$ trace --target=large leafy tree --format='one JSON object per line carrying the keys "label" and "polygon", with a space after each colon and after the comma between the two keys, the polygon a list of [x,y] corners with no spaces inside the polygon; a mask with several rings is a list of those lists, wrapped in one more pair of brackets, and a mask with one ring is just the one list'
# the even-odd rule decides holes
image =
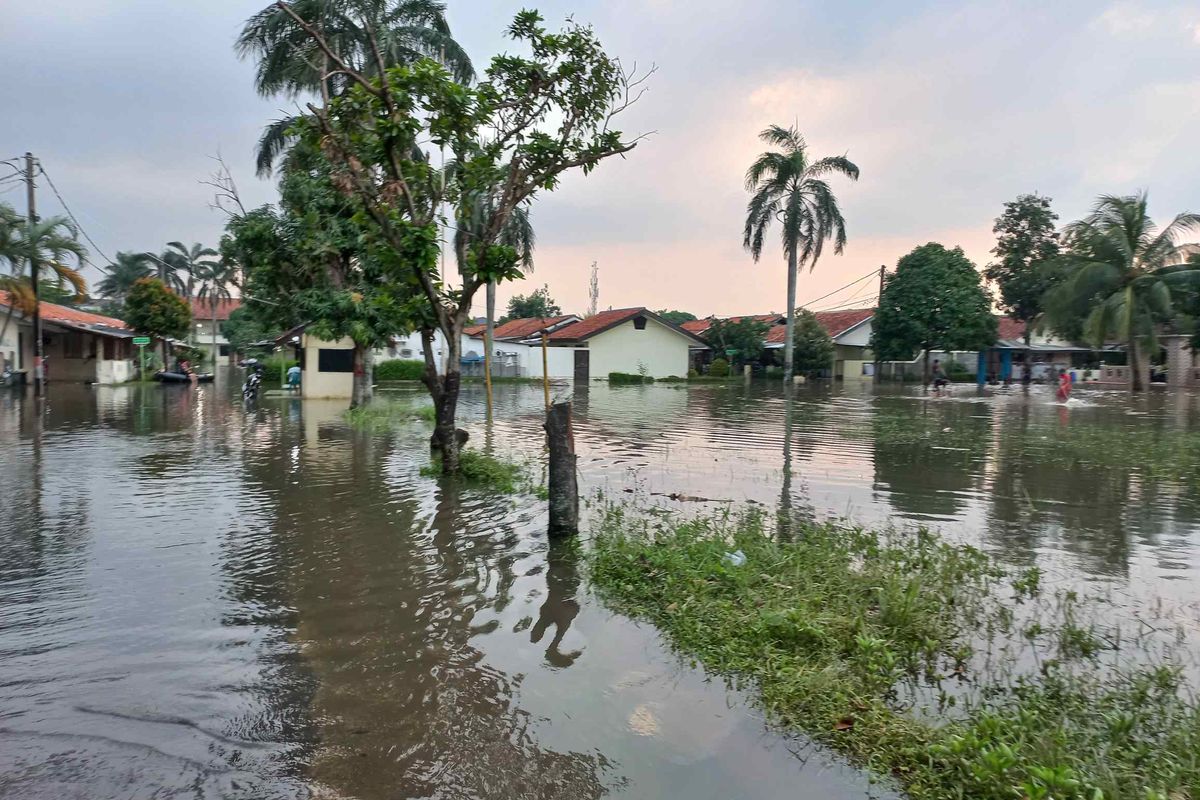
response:
{"label": "large leafy tree", "polygon": [[165,250],[158,258],[158,262],[164,274],[160,275],[171,288],[188,300],[197,296],[196,288],[203,275],[212,270],[217,261],[218,251],[195,242],[190,248],[178,241],[168,242]]}
{"label": "large leafy tree", "polygon": [[561,308],[552,298],[546,284],[526,295],[515,295],[508,301],[506,313],[501,321],[507,321],[515,319],[540,318],[549,318],[561,316],[563,312]]}
{"label": "large leafy tree", "polygon": [[[571,23],[559,33],[548,33],[539,14],[528,10],[518,14],[506,33],[532,55],[507,54],[494,58],[483,82],[471,88],[456,81],[442,66],[430,60],[384,69],[378,79],[341,59],[314,19],[306,19],[293,4],[279,3],[315,41],[332,74],[343,76],[354,86],[337,96],[323,97],[322,105],[309,104],[311,119],[298,123],[304,140],[325,153],[332,164],[331,182],[360,205],[366,246],[407,273],[424,297],[423,313],[412,318],[426,347],[425,381],[437,410],[434,437],[442,452],[442,468],[448,473],[459,472],[455,423],[461,379],[461,338],[476,292],[489,283],[516,279],[522,274],[516,249],[503,241],[514,211],[527,205],[539,191],[554,190],[564,173],[578,168],[587,173],[605,158],[629,152],[636,145],[613,128],[613,118],[637,99],[639,82],[602,50],[591,29]],[[485,218],[469,237],[455,237],[456,286],[438,267],[436,230],[443,202],[455,211],[454,226],[462,228],[480,208]],[[421,147],[446,148],[457,167],[448,174],[434,168]],[[439,375],[431,344],[435,329],[442,333],[447,347],[446,371]],[[482,192],[490,197],[485,205],[476,200]],[[369,41],[377,37],[367,25]]]}
{"label": "large leafy tree", "polygon": [[244,305],[231,312],[228,319],[221,324],[220,329],[222,334],[228,341],[232,351],[243,354],[247,353],[255,343],[273,339],[278,335],[280,329],[262,321],[253,309]]}
{"label": "large leafy tree", "polygon": [[917,351],[924,351],[924,376],[927,384],[930,376],[930,355],[932,351],[981,350],[995,344],[997,324],[991,310],[991,299],[981,282],[981,275],[959,247],[949,250],[937,243],[930,243],[916,248],[899,260],[896,271],[886,277],[873,323],[872,346],[881,360],[910,360]]}
{"label": "large leafy tree", "polygon": [[140,278],[130,289],[125,302],[125,320],[135,331],[163,340],[161,354],[164,368],[167,362],[166,338],[182,339],[190,330],[192,317],[189,304],[172,291],[164,282],[157,278]]}
{"label": "large leafy tree", "polygon": [[1004,211],[995,221],[993,231],[997,236],[997,243],[992,252],[998,259],[986,268],[984,275],[998,287],[1001,307],[1012,317],[1025,323],[1025,344],[1029,344],[1033,324],[1043,311],[1043,298],[1056,281],[1060,273],[1054,268],[1053,261],[1059,254],[1058,235],[1055,224],[1058,218],[1051,208],[1051,199],[1035,194],[1027,194],[1005,204]]}
{"label": "large leafy tree", "polygon": [[747,207],[743,243],[757,262],[760,258],[767,233],[773,223],[778,222],[787,266],[787,313],[784,361],[784,381],[790,384],[794,373],[794,343],[797,272],[802,267],[814,268],[822,253],[826,242],[832,239],[835,253],[840,254],[846,242],[845,223],[835,196],[826,178],[839,174],[856,181],[859,176],[859,168],[844,155],[813,159],[803,137],[795,128],[785,128],[775,125],[760,133],[761,140],[774,148],[760,155],[746,172],[745,187],[752,195]]}
{"label": "large leafy tree", "polygon": [[835,350],[835,346],[829,334],[821,324],[815,313],[807,309],[798,309],[797,313],[794,343],[795,351],[794,355],[796,372],[808,374],[820,373],[831,367]]}
{"label": "large leafy tree", "polygon": [[130,291],[138,280],[154,276],[155,271],[151,257],[145,253],[121,251],[117,253],[115,259],[108,269],[107,275],[97,285],[97,290],[101,296],[123,305]]}
{"label": "large leafy tree", "polygon": [[1200,214],[1181,213],[1160,230],[1149,217],[1145,192],[1132,196],[1101,196],[1088,217],[1068,225],[1064,233],[1066,249],[1059,262],[1065,273],[1063,280],[1046,295],[1046,313],[1052,325],[1068,325],[1081,319],[1084,337],[1095,348],[1113,339],[1126,345],[1132,374],[1131,390],[1144,389],[1140,348],[1156,346],[1158,327],[1173,322],[1176,314],[1176,300],[1200,284],[1200,265],[1184,262],[1177,246],[1180,235],[1200,229]]}
{"label": "large leafy tree", "polygon": [[[471,60],[452,37],[445,16],[445,4],[436,0],[293,0],[286,9],[272,3],[247,21],[235,45],[240,55],[257,60],[255,87],[262,96],[339,96],[355,84],[350,76],[333,70],[330,58],[299,21],[309,21],[321,31],[325,46],[342,62],[369,79],[378,79],[383,71],[393,66],[412,64],[424,58],[440,60],[463,83],[473,79]],[[266,128],[257,146],[257,168],[261,177],[269,175],[277,159],[294,141],[299,116],[279,119]]]}
{"label": "large leafy tree", "polygon": [[668,310],[664,309],[656,312],[659,316],[675,325],[681,325],[685,322],[696,321],[699,317],[689,312],[678,310]]}
{"label": "large leafy tree", "polygon": [[715,355],[726,358],[732,363],[741,364],[757,362],[762,355],[769,326],[764,322],[748,317],[734,320],[714,319],[710,325],[704,332],[702,337],[713,349]]}

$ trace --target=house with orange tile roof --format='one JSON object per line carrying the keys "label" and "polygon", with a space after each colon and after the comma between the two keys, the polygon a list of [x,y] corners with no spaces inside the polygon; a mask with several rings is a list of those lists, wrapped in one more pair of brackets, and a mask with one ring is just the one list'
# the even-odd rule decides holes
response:
{"label": "house with orange tile roof", "polygon": [[[872,354],[870,350],[871,322],[874,315],[874,308],[858,308],[815,312],[815,317],[832,339],[835,347],[834,361],[831,367],[833,377],[838,379],[868,377],[871,373]],[[786,340],[786,318],[784,314],[772,313],[731,317],[729,321],[752,319],[768,325],[763,347],[768,351],[778,353],[778,363],[782,363],[782,353]],[[709,318],[683,323],[683,328],[702,337],[716,318]]]}
{"label": "house with orange tile roof", "polygon": [[709,350],[707,343],[698,335],[672,323],[644,307],[634,307],[600,312],[588,318],[559,327],[547,335],[547,343],[552,348],[560,348],[572,353],[572,375],[576,381],[603,378],[614,372],[645,375],[655,378],[686,377],[692,361],[692,353]]}
{"label": "house with orange tile roof", "polygon": [[[136,372],[135,359],[136,349],[131,342],[137,334],[122,320],[57,304],[42,302],[39,307],[42,327],[43,349],[45,360],[45,380],[52,382],[73,382],[107,384],[121,383],[134,379]],[[7,318],[8,323],[0,337],[0,357],[6,366],[29,381],[33,380],[34,356],[32,320],[19,309],[12,307],[8,293],[0,292],[0,327]]]}

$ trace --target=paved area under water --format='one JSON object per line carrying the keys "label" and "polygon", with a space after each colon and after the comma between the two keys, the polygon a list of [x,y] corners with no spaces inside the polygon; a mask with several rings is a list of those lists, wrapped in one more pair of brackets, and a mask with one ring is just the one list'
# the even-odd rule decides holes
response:
{"label": "paved area under water", "polygon": [[[417,472],[429,459],[423,422],[367,431],[347,426],[341,404],[280,399],[246,413],[226,382],[204,387],[52,387],[42,409],[17,392],[0,395],[0,798],[271,798],[275,797],[438,798],[849,798],[881,795],[862,775],[804,740],[772,732],[742,694],[670,654],[654,631],[610,612],[592,596],[573,552],[546,544],[542,501],[446,490]],[[581,472],[589,494],[622,499],[628,492],[681,514],[750,501],[870,524],[926,524],[993,552],[1010,564],[1041,564],[1055,580],[1107,587],[1130,614],[1149,607],[1194,630],[1199,613],[1200,519],[1197,397],[1084,392],[1067,407],[1054,406],[1049,390],[957,391],[945,398],[860,386],[803,389],[788,404],[778,388],[754,385],[614,387],[555,388],[574,397]],[[481,387],[468,387],[461,414],[475,446],[540,458],[541,388],[499,385],[495,420],[484,423]],[[398,399],[426,402],[419,389],[381,391]]]}

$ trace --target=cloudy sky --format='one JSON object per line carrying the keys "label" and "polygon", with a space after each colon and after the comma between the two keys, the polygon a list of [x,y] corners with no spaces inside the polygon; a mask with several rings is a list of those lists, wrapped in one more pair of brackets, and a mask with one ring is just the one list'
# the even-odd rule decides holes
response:
{"label": "cloudy sky", "polygon": [[[1193,3],[1079,0],[950,3],[909,0],[819,2],[815,0],[448,0],[450,22],[479,67],[506,46],[500,32],[517,9],[535,4],[554,23],[568,15],[594,25],[609,51],[629,63],[658,65],[649,92],[624,122],[627,132],[655,132],[631,154],[540,198],[533,211],[540,243],[531,279],[501,289],[500,298],[545,284],[569,312],[586,308],[590,263],[599,262],[602,308],[636,305],[721,314],[782,310],[785,276],[777,243],[756,265],[741,248],[744,169],[760,149],[755,134],[770,123],[798,124],[817,155],[845,153],[862,168],[860,181],[836,183],[851,237],[844,256],[828,256],[801,279],[801,301],[813,300],[930,240],[960,246],[982,266],[992,245],[991,225],[1003,202],[1030,190],[1050,195],[1064,221],[1082,215],[1096,195],[1148,189],[1156,218],[1200,208],[1200,7]],[[208,207],[211,192],[200,184],[220,151],[233,170],[248,205],[272,201],[273,185],[253,178],[252,148],[263,125],[289,108],[286,100],[257,98],[251,87],[252,66],[236,59],[231,45],[241,25],[265,0],[41,0],[35,3],[0,2],[0,159],[33,150],[102,251],[159,249],[170,239],[216,244],[224,219]],[[873,299],[869,281],[812,307],[856,305]],[[21,189],[5,182],[0,199],[24,209]],[[59,212],[57,200],[44,188],[39,200],[43,214]]]}

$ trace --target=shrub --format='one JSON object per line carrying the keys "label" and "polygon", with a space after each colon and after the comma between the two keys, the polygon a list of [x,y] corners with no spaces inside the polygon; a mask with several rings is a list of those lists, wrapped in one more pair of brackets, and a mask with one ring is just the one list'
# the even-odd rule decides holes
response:
{"label": "shrub", "polygon": [[635,374],[616,372],[609,372],[608,379],[611,384],[639,384],[652,383],[655,379],[647,375]]}
{"label": "shrub", "polygon": [[729,363],[726,359],[718,357],[713,360],[709,367],[709,375],[713,377],[728,377],[730,373]]}
{"label": "shrub", "polygon": [[779,366],[768,366],[765,370],[765,377],[772,379],[782,379],[783,375],[783,368]]}
{"label": "shrub", "polygon": [[420,380],[425,370],[424,361],[412,359],[396,359],[383,361],[377,364],[374,369],[374,376],[376,381]]}
{"label": "shrub", "polygon": [[688,378],[696,378],[700,376],[700,374],[695,368],[689,368],[687,375]]}
{"label": "shrub", "polygon": [[283,356],[274,356],[261,360],[264,370],[264,377],[268,380],[272,380],[279,376],[285,374],[287,369],[298,364],[297,360]]}
{"label": "shrub", "polygon": [[[487,489],[502,494],[511,494],[527,491],[537,494],[539,488],[532,485],[524,467],[519,463],[505,460],[474,449],[462,448],[459,454],[461,473],[461,478],[465,484],[478,489]],[[420,474],[426,477],[441,477],[441,459],[436,455],[432,462],[420,469]]]}

